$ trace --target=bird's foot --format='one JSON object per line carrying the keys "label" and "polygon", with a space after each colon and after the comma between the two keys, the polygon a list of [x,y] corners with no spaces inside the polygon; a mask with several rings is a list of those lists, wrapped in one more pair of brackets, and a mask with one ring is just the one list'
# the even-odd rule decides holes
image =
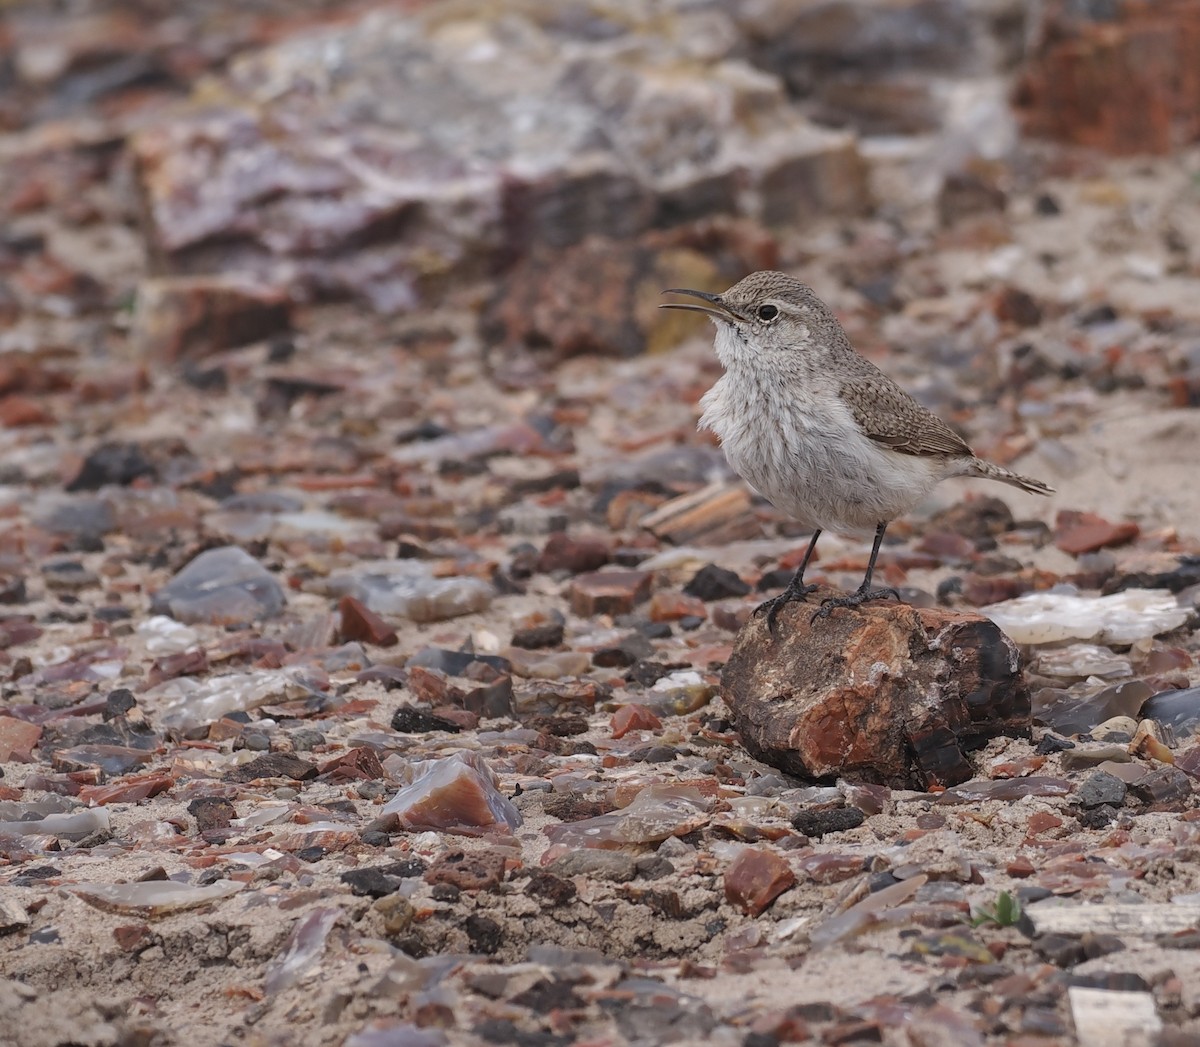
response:
{"label": "bird's foot", "polygon": [[773,637],[776,633],[777,617],[780,611],[791,602],[806,602],[808,596],[819,588],[816,584],[803,584],[798,586],[789,585],[782,593],[761,603],[753,612],[753,617],[758,617],[765,613],[767,617],[768,630]]}
{"label": "bird's foot", "polygon": [[845,596],[827,598],[821,601],[821,606],[812,616],[810,622],[814,622],[820,618],[828,618],[836,608],[850,608],[860,606],[864,603],[890,596],[899,601],[900,597],[898,591],[892,588],[861,588],[853,593]]}

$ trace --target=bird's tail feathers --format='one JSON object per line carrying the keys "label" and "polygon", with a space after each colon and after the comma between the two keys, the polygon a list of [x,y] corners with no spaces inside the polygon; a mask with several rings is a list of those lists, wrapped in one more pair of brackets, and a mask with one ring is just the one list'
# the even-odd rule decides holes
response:
{"label": "bird's tail feathers", "polygon": [[967,475],[991,479],[1005,483],[1030,493],[1042,495],[1049,495],[1054,493],[1054,489],[1041,481],[1022,475],[982,459],[975,458]]}

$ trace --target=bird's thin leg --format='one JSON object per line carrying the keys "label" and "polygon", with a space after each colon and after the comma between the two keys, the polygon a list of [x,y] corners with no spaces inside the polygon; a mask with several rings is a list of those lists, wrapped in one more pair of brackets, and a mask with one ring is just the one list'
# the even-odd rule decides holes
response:
{"label": "bird's thin leg", "polygon": [[757,616],[765,612],[769,631],[774,635],[776,627],[776,619],[780,610],[790,602],[804,602],[809,594],[817,590],[818,586],[804,584],[804,574],[812,557],[819,537],[822,532],[818,529],[813,534],[801,564],[783,592],[759,605],[753,613]]}
{"label": "bird's thin leg", "polygon": [[877,526],[871,554],[863,581],[855,593],[840,597],[833,597],[822,600],[821,606],[812,617],[812,621],[829,616],[834,609],[841,607],[856,607],[868,601],[879,599],[889,596],[900,599],[898,592],[890,587],[872,589],[871,585],[876,562],[887,526],[887,522],[881,522]]}

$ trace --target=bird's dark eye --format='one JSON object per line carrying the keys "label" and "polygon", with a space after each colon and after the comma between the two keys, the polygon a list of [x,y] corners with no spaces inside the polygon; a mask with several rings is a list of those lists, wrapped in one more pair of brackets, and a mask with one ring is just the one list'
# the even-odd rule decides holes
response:
{"label": "bird's dark eye", "polygon": [[774,320],[780,312],[776,306],[769,304],[764,304],[757,309],[757,316],[761,321],[768,322]]}

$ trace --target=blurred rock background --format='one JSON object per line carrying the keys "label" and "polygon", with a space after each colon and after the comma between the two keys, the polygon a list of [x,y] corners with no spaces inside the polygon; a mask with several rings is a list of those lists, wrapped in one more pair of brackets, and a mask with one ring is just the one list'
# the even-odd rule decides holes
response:
{"label": "blurred rock background", "polygon": [[[59,297],[80,312],[136,297],[134,345],[155,362],[258,338],[285,325],[279,303],[355,299],[381,316],[403,316],[454,300],[491,343],[628,355],[678,342],[688,320],[655,313],[653,291],[666,282],[719,287],[764,264],[800,266],[821,247],[811,231],[871,217],[918,232],[1004,214],[1011,191],[1075,159],[1034,146],[1043,139],[1117,155],[1165,155],[1200,137],[1200,10],[1188,2],[965,0],[661,0],[344,3],[6,3],[0,33],[0,124],[4,129],[0,205],[6,231],[2,269],[8,315]],[[881,257],[857,290],[884,307],[894,300]]]}
{"label": "blurred rock background", "polygon": [[[836,307],[855,341],[1000,460],[1036,451],[1053,480],[1088,475],[1087,491],[1105,486],[1075,434],[1115,393],[1134,392],[1164,411],[1200,403],[1200,154],[1200,10],[1186,0],[1055,0],[1033,5],[1017,0],[642,0],[352,3],[79,2],[4,4],[0,16],[0,425],[22,431],[69,419],[79,398],[102,407],[177,378],[201,393],[257,383],[250,395],[261,418],[330,396],[403,361],[437,383],[459,368],[507,390],[556,390],[561,362],[592,354],[621,359],[672,348],[703,333],[693,317],[655,309],[663,286],[725,287],[752,269],[782,266],[801,275]],[[29,434],[12,437],[14,477],[74,473]],[[1137,504],[1165,523],[1182,505],[1136,484],[1118,512]],[[417,420],[451,426],[415,394],[408,408]],[[1110,490],[1088,499],[1079,488],[1065,506],[1104,509]],[[1114,454],[1129,445],[1117,424]]]}

